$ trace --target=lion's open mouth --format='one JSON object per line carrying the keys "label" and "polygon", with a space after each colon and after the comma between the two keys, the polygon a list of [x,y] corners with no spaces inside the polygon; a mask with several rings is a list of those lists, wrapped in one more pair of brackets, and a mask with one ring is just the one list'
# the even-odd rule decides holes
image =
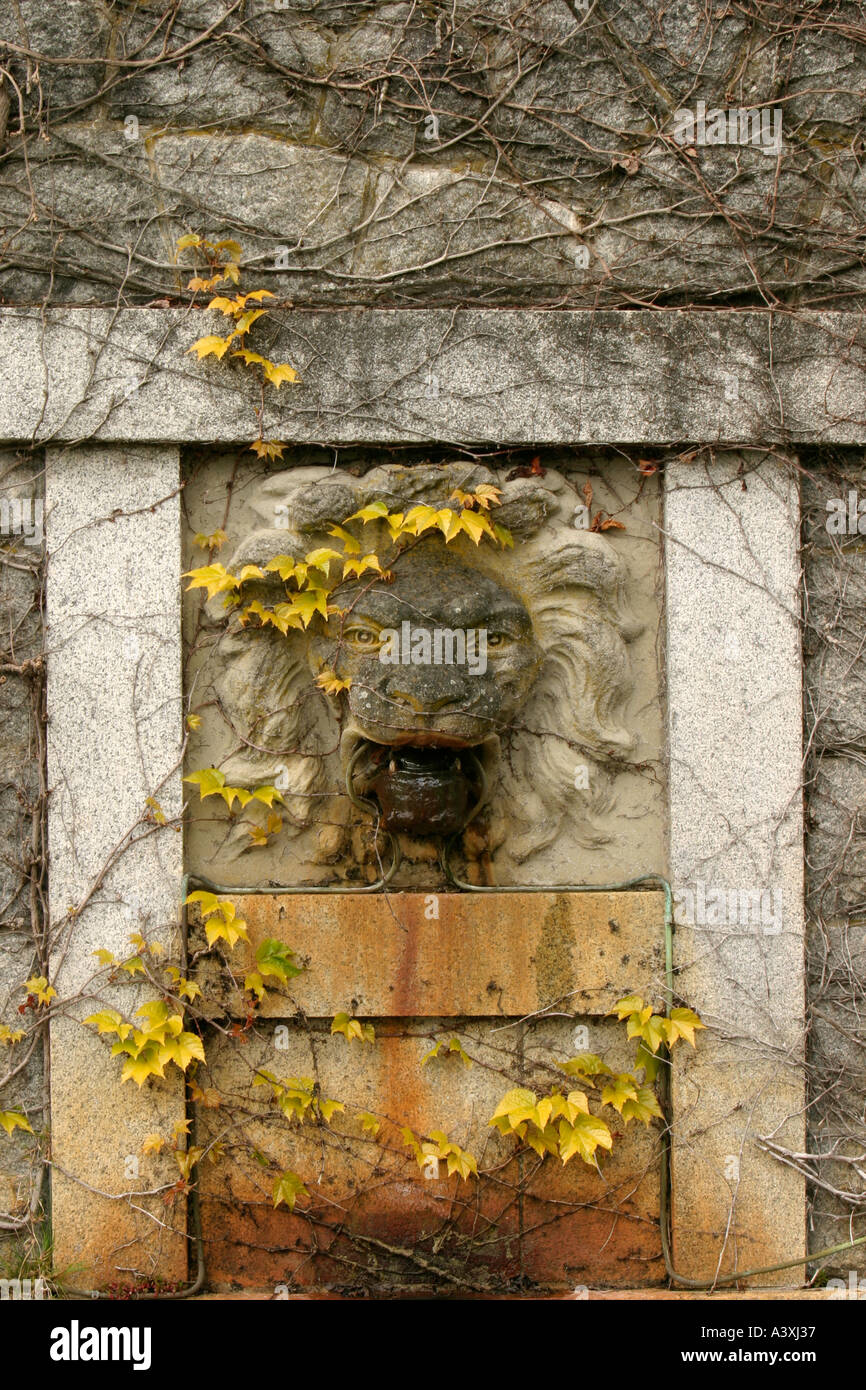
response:
{"label": "lion's open mouth", "polygon": [[378,813],[379,823],[387,831],[422,837],[448,835],[461,831],[480,808],[486,784],[481,760],[472,750],[410,745],[389,746],[361,740],[354,749],[349,764],[349,779],[357,800]]}

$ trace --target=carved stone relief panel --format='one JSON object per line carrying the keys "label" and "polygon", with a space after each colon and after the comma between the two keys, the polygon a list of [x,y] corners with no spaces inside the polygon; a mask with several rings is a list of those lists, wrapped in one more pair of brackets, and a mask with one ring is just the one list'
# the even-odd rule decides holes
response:
{"label": "carved stone relief panel", "polygon": [[224,884],[374,883],[399,849],[401,884],[416,888],[441,884],[440,848],[444,842],[458,875],[485,884],[602,883],[665,868],[659,618],[662,587],[658,489],[630,459],[569,453],[509,466],[454,460],[378,464],[368,455],[324,465],[307,449],[294,467],[275,469],[225,456],[192,458],[186,489],[188,569],[219,563],[234,577],[247,571],[242,588],[186,596],[187,697],[194,716],[187,771],[213,768],[244,793],[273,786],[282,799],[208,796],[195,806],[187,866]]}

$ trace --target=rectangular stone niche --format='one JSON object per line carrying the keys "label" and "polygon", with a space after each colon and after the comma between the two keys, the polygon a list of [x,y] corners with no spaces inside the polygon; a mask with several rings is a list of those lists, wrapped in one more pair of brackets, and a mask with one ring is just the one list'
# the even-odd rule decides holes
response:
{"label": "rectangular stone niche", "polygon": [[[292,948],[307,967],[282,996],[271,993],[262,1012],[284,1023],[262,1026],[244,1049],[214,1040],[207,1045],[213,1082],[252,1112],[246,1147],[228,1141],[229,1162],[204,1172],[203,1222],[210,1276],[221,1283],[373,1286],[422,1284],[501,1288],[518,1277],[532,1285],[566,1287],[593,1281],[627,1288],[663,1278],[660,1256],[658,1132],[634,1122],[627,1128],[607,1111],[616,1142],[597,1173],[576,1158],[564,1167],[557,1156],[514,1158],[515,1145],[488,1125],[502,1095],[517,1085],[540,1091],[577,1085],[555,1065],[580,1051],[597,1051],[617,1070],[634,1065],[624,1026],[607,1017],[616,999],[635,989],[660,1005],[664,979],[664,897],[660,892],[495,892],[474,894],[309,894],[236,897],[233,902],[249,928],[250,946],[230,953],[236,975],[251,967],[256,947],[272,937]],[[256,1067],[282,1078],[310,1077],[324,1096],[345,1104],[328,1126],[290,1124],[252,1079]],[[424,1176],[403,1140],[404,1125],[421,1140],[440,1130],[475,1156],[484,1175],[464,1183],[440,1166]],[[308,1193],[293,1214],[271,1202],[272,1169],[261,1166],[261,1155],[302,1177]],[[373,1046],[329,1032],[338,1012],[376,1020]],[[219,1130],[220,1112],[201,1108],[200,1142]],[[364,1130],[360,1116],[367,1111],[380,1120],[376,1137]],[[447,1047],[456,1036],[473,1065]],[[425,1058],[440,1040],[440,1055]]]}

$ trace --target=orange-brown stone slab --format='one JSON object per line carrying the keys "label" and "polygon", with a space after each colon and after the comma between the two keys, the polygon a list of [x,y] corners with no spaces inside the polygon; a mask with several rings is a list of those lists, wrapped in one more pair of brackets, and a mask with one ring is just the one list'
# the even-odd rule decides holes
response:
{"label": "orange-brown stone slab", "polygon": [[[648,999],[660,999],[664,966],[664,898],[660,892],[491,892],[487,893],[303,894],[238,896],[233,901],[249,927],[250,946],[238,962],[242,968],[253,968],[253,953],[265,938],[279,938],[307,964],[304,973],[291,981],[290,997],[308,1017],[329,1017],[340,1011],[367,1017],[523,1017],[554,1006],[577,1015],[604,1015],[624,993],[640,989]],[[294,1011],[281,996],[270,992],[260,1012],[276,1018]]]}

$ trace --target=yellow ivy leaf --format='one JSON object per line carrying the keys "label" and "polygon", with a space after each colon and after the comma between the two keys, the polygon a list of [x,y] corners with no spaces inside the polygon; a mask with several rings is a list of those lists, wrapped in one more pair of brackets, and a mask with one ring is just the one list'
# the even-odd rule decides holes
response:
{"label": "yellow ivy leaf", "polygon": [[286,444],[275,440],[267,441],[258,439],[248,447],[261,458],[273,459],[282,459]]}
{"label": "yellow ivy leaf", "polygon": [[305,629],[318,611],[326,619],[328,615],[327,602],[327,592],[322,589],[312,589],[293,596],[290,607],[300,618]]}
{"label": "yellow ivy leaf", "polygon": [[[201,800],[213,795],[220,793],[225,785],[225,774],[214,768],[200,770],[184,777],[185,782],[198,786]],[[192,895],[187,901],[193,901],[200,900],[197,895]]]}
{"label": "yellow ivy leaf", "polygon": [[347,1041],[357,1040],[371,1043],[375,1042],[375,1030],[373,1025],[369,1023],[363,1023],[355,1018],[350,1018],[347,1013],[341,1012],[334,1017],[331,1027],[331,1034],[343,1033]]}
{"label": "yellow ivy leaf", "polygon": [[96,956],[99,962],[103,967],[115,964],[116,958],[113,953],[104,948],[101,948],[90,953]]}
{"label": "yellow ivy leaf", "polygon": [[0,1042],[5,1046],[15,1045],[23,1039],[25,1035],[25,1030],[21,1029],[13,1030],[6,1024],[0,1024]]}
{"label": "yellow ivy leaf", "polygon": [[247,832],[250,838],[250,848],[261,847],[266,847],[269,843],[269,838],[265,828],[255,825],[247,828]]}
{"label": "yellow ivy leaf", "polygon": [[345,1111],[345,1106],[343,1103],[333,1100],[326,1099],[319,1102],[319,1111],[326,1123],[330,1123],[331,1118],[333,1114]]}
{"label": "yellow ivy leaf", "polygon": [[353,520],[360,520],[366,523],[388,516],[388,509],[387,504],[383,501],[375,501],[365,506],[355,513],[346,518],[346,524]]}
{"label": "yellow ivy leaf", "polygon": [[121,963],[118,968],[133,976],[138,973],[145,973],[145,969],[144,964],[140,956],[134,956]]}
{"label": "yellow ivy leaf", "polygon": [[111,1033],[117,1033],[123,1040],[132,1030],[131,1025],[124,1023],[120,1013],[112,1009],[107,1009],[91,1015],[85,1019],[84,1023],[96,1026],[100,1034]]}
{"label": "yellow ivy leaf", "polygon": [[510,1091],[502,1098],[489,1124],[493,1124],[500,1119],[506,1122],[510,1129],[515,1130],[521,1122],[532,1119],[537,1099],[535,1093],[525,1088],[515,1088]]}
{"label": "yellow ivy leaf", "polygon": [[124,1083],[131,1078],[140,1088],[150,1076],[164,1077],[164,1067],[166,1059],[161,1056],[162,1050],[156,1040],[146,1044],[135,1057],[129,1056],[122,1067],[121,1082]]}
{"label": "yellow ivy leaf", "polygon": [[157,1133],[153,1133],[146,1136],[141,1147],[141,1152],[145,1154],[156,1153],[160,1153],[165,1146],[165,1139]]}
{"label": "yellow ivy leaf", "polygon": [[467,1181],[471,1173],[478,1177],[477,1162],[473,1155],[455,1145],[446,1157],[448,1176],[458,1173],[461,1179]]}
{"label": "yellow ivy leaf", "polygon": [[487,509],[492,505],[500,505],[501,489],[489,484],[480,484],[474,491],[472,495],[477,504]]}
{"label": "yellow ivy leaf", "polygon": [[242,358],[246,365],[250,366],[257,365],[263,365],[267,362],[266,358],[259,354],[247,349],[232,351],[232,356]]}
{"label": "yellow ivy leaf", "polygon": [[640,1037],[651,1053],[655,1054],[666,1038],[666,1027],[668,1020],[662,1016],[653,1014],[650,1005],[640,1012],[632,1014],[627,1022],[627,1034],[629,1038]]}
{"label": "yellow ivy leaf", "polygon": [[220,910],[221,901],[216,894],[203,890],[198,890],[186,896],[185,905],[197,903],[200,907],[202,916],[206,917]]}
{"label": "yellow ivy leaf", "polygon": [[210,550],[221,548],[227,539],[227,535],[225,531],[220,528],[210,534],[199,532],[194,535],[194,543],[198,548]]}
{"label": "yellow ivy leaf", "polygon": [[634,1077],[629,1074],[616,1074],[613,1079],[612,1083],[604,1087],[601,1097],[602,1103],[610,1105],[622,1114],[624,1104],[628,1101],[636,1101],[638,1097],[638,1089]]}
{"label": "yellow ivy leaf", "polygon": [[298,373],[288,364],[275,364],[268,362],[264,367],[265,377],[279,390],[284,381],[293,383],[299,380]]}
{"label": "yellow ivy leaf", "polygon": [[204,1153],[204,1147],[194,1146],[186,1150],[175,1151],[175,1159],[182,1177],[185,1181],[189,1181],[194,1166],[202,1157]]}
{"label": "yellow ivy leaf", "polygon": [[369,1112],[362,1112],[359,1117],[363,1131],[369,1133],[375,1137],[378,1133],[381,1127],[379,1119],[373,1114]]}
{"label": "yellow ivy leaf", "polygon": [[242,626],[247,626],[253,617],[257,617],[262,627],[273,626],[283,634],[287,634],[289,628],[302,629],[303,625],[300,615],[294,610],[291,604],[277,604],[273,610],[263,607],[260,601],[256,600],[247,606],[240,618]]}
{"label": "yellow ivy leaf", "polygon": [[268,311],[262,309],[246,311],[238,317],[234,336],[242,336],[246,334],[254,323]]}
{"label": "yellow ivy leaf", "polygon": [[228,919],[222,916],[213,916],[205,923],[205,929],[208,945],[212,946],[218,939],[225,939],[230,948],[234,948],[238,940],[249,941],[246,927],[246,923],[243,919],[235,918]]}
{"label": "yellow ivy leaf", "polygon": [[345,553],[350,555],[360,553],[360,543],[346,530],[340,526],[336,525],[329,530],[328,534],[343,543]]}
{"label": "yellow ivy leaf", "polygon": [[335,695],[350,688],[352,684],[352,677],[345,680],[338,678],[335,673],[329,670],[324,670],[316,677],[316,684],[328,694]]}
{"label": "yellow ivy leaf", "polygon": [[436,525],[443,535],[447,544],[461,532],[461,520],[452,509],[443,509],[436,513]]}
{"label": "yellow ivy leaf", "polygon": [[623,1120],[627,1123],[632,1119],[638,1119],[648,1126],[652,1117],[663,1118],[663,1114],[657,1098],[651,1087],[643,1086],[638,1088],[636,1097],[625,1101],[621,1112]]}
{"label": "yellow ivy leaf", "polygon": [[167,1021],[170,1016],[169,1005],[163,1000],[151,1000],[142,1005],[136,1012],[136,1017],[144,1017],[149,1030],[162,1027]]}
{"label": "yellow ivy leaf", "polygon": [[437,514],[436,509],[428,505],[420,504],[411,508],[405,517],[400,530],[417,536],[424,531],[437,525]]}
{"label": "yellow ivy leaf", "polygon": [[310,1195],[299,1176],[291,1171],[287,1171],[280,1174],[275,1180],[272,1193],[273,1197],[273,1204],[275,1208],[283,1202],[293,1211],[298,1197]]}
{"label": "yellow ivy leaf", "polygon": [[261,974],[258,972],[250,972],[245,976],[244,985],[244,990],[255,994],[260,1001],[264,999],[267,993]]}
{"label": "yellow ivy leaf", "polygon": [[29,1121],[23,1113],[16,1111],[4,1111],[0,1110],[0,1125],[10,1138],[15,1129],[21,1129],[27,1132],[33,1133],[32,1127]]}
{"label": "yellow ivy leaf", "polygon": [[205,336],[196,341],[186,352],[196,352],[200,361],[208,355],[215,355],[219,360],[223,357],[235,335],[232,334],[225,338],[215,335]]}
{"label": "yellow ivy leaf", "polygon": [[419,1143],[411,1128],[405,1126],[401,1128],[401,1136],[405,1145],[411,1149],[415,1155],[416,1159],[421,1161],[422,1151]]}
{"label": "yellow ivy leaf", "polygon": [[51,998],[56,997],[56,992],[53,987],[49,985],[46,976],[33,976],[22,986],[28,993],[36,995],[39,1004],[46,1006],[50,1003]]}
{"label": "yellow ivy leaf", "polygon": [[198,247],[201,243],[201,237],[196,234],[184,234],[176,243],[176,250],[179,251],[193,247]]}
{"label": "yellow ivy leaf", "polygon": [[542,1159],[546,1153],[558,1155],[559,1151],[559,1139],[555,1125],[549,1124],[542,1132],[537,1129],[527,1131],[525,1136],[526,1142]]}
{"label": "yellow ivy leaf", "polygon": [[200,567],[184,573],[182,577],[189,577],[192,581],[187,587],[187,592],[196,588],[206,588],[209,600],[221,592],[230,592],[236,590],[239,586],[240,581],[237,577],[230,573],[220,564],[213,564],[205,567]]}
{"label": "yellow ivy leaf", "polygon": [[586,1113],[576,1115],[574,1122],[570,1124],[564,1119],[559,1122],[561,1161],[565,1164],[576,1154],[585,1162],[591,1166],[595,1164],[595,1151],[600,1147],[609,1151],[613,1145],[613,1140],[607,1125],[595,1116]]}
{"label": "yellow ivy leaf", "polygon": [[158,801],[152,797],[146,797],[145,805],[152,811],[155,823],[159,825],[166,825],[166,818]]}
{"label": "yellow ivy leaf", "polygon": [[186,718],[186,723],[189,730],[193,731],[198,730],[201,726],[202,721],[200,716],[197,714],[189,714]]}
{"label": "yellow ivy leaf", "polygon": [[373,554],[369,554],[361,558],[346,558],[344,561],[342,578],[345,579],[348,575],[353,574],[358,577],[368,570],[373,570],[382,574],[382,569],[377,556]]}
{"label": "yellow ivy leaf", "polygon": [[[453,1036],[447,1043],[447,1054],[458,1054],[465,1067],[472,1067],[472,1061],[465,1051],[460,1040],[457,1036]],[[438,1056],[442,1047],[446,1046],[443,1040],[439,1040],[434,1046],[422,1059],[422,1065]]]}
{"label": "yellow ivy leaf", "polygon": [[597,1054],[587,1053],[582,1053],[559,1065],[567,1074],[575,1076],[583,1082],[596,1075],[611,1075],[611,1069]]}
{"label": "yellow ivy leaf", "polygon": [[225,315],[234,318],[243,306],[242,302],[239,304],[237,300],[232,300],[222,296],[216,296],[210,300],[206,307],[209,310],[218,310]]}
{"label": "yellow ivy leaf", "polygon": [[193,1060],[205,1062],[205,1054],[201,1039],[196,1034],[189,1032],[181,1032],[176,1039],[168,1043],[171,1059],[184,1072]]}
{"label": "yellow ivy leaf", "polygon": [[296,562],[292,557],[285,555],[277,555],[267,563],[264,567],[265,572],[276,572],[282,580],[287,582],[294,574],[296,566]]}
{"label": "yellow ivy leaf", "polygon": [[695,1012],[687,1008],[675,1008],[671,1010],[669,1018],[664,1024],[667,1042],[671,1046],[680,1038],[684,1038],[694,1049],[695,1045],[694,1029],[702,1029],[706,1027]]}
{"label": "yellow ivy leaf", "polygon": [[342,559],[340,553],[330,548],[324,547],[315,549],[305,555],[305,561],[308,566],[319,569],[328,577],[330,562],[334,559]]}
{"label": "yellow ivy leaf", "polygon": [[644,1001],[642,997],[637,995],[629,995],[616,1002],[613,1009],[608,1012],[615,1013],[620,1021],[623,1020],[633,1013],[640,1012],[644,1009]]}
{"label": "yellow ivy leaf", "polygon": [[492,527],[486,517],[470,511],[462,511],[460,518],[460,528],[472,539],[476,545],[480,544],[480,540],[484,534],[493,535]]}
{"label": "yellow ivy leaf", "polygon": [[282,800],[282,794],[277,788],[270,784],[266,784],[252,790],[252,798],[264,804],[270,808],[275,800]]}

